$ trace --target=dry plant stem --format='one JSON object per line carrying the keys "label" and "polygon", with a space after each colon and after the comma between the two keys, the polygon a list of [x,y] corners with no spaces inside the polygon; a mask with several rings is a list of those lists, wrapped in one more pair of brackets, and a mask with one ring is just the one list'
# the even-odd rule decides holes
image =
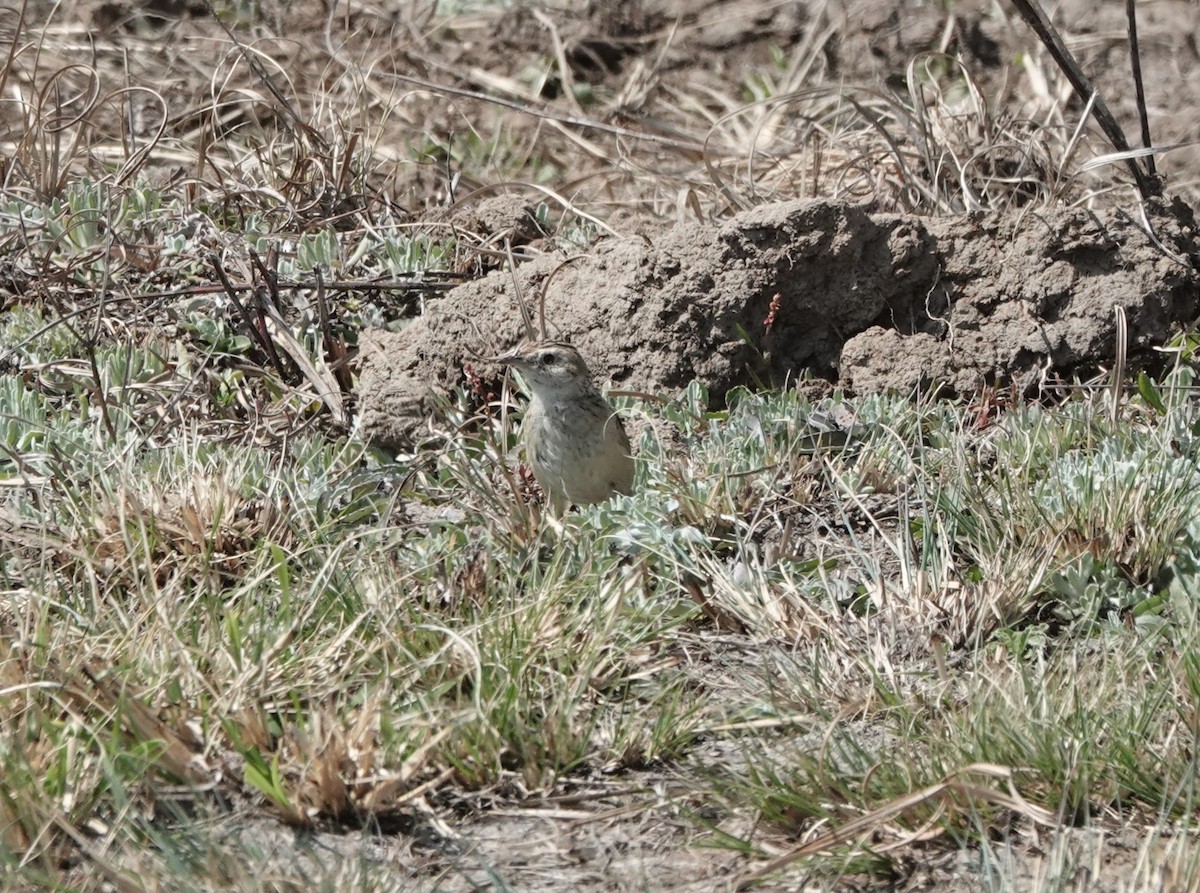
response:
{"label": "dry plant stem", "polygon": [[153,152],[160,144],[167,129],[169,118],[166,102],[161,93],[154,90],[130,87],[121,92],[125,94],[140,93],[149,95],[156,101],[159,111],[157,128],[151,137],[141,148],[135,149],[133,133],[137,132],[133,122],[134,110],[133,103],[126,101],[126,128],[129,135],[126,150],[127,159],[116,177],[116,184],[124,185],[140,171]]}
{"label": "dry plant stem", "polygon": [[594,130],[615,136],[658,144],[683,151],[703,154],[711,150],[697,143],[629,129],[592,120],[556,114],[524,104],[479,92],[452,87],[412,76],[392,73],[388,77],[432,91],[493,104],[537,118],[564,125]]}
{"label": "dry plant stem", "polygon": [[[1136,102],[1139,118],[1143,148],[1150,149],[1152,145],[1140,59],[1140,48],[1137,29],[1135,0],[1126,0],[1126,10],[1128,25],[1129,47]],[[1156,183],[1158,180],[1154,154],[1148,154],[1146,163],[1148,174]]]}
{"label": "dry plant stem", "polygon": [[521,286],[516,274],[517,266],[512,250],[511,239],[506,237],[504,241],[505,254],[509,265],[509,270],[513,283],[515,295],[525,332],[525,338],[531,341],[544,337],[544,315],[541,329],[535,329],[532,313],[522,293]]}
{"label": "dry plant stem", "polygon": [[353,380],[346,363],[348,356],[345,343],[342,339],[335,338],[332,330],[325,284],[322,270],[318,267],[313,270],[316,283],[316,297],[323,344],[327,362],[343,395],[349,397],[353,390]]}
{"label": "dry plant stem", "polygon": [[96,348],[100,340],[104,315],[104,298],[108,292],[110,271],[107,263],[104,272],[104,280],[99,291],[99,299],[96,309],[96,316],[91,335],[86,341],[89,363],[92,373],[96,397],[100,407],[103,422],[108,433],[115,444],[117,437],[115,425],[111,417],[108,397],[96,358]]}
{"label": "dry plant stem", "polygon": [[563,92],[581,117],[584,111],[576,94],[574,81],[570,66],[567,60],[564,46],[557,27],[553,21],[545,12],[533,7],[532,12],[536,19],[546,28],[550,35],[555,57],[563,83]]}
{"label": "dry plant stem", "polygon": [[8,12],[15,12],[17,21],[13,31],[8,53],[3,65],[0,69],[0,96],[6,95],[5,88],[8,78],[12,70],[14,60],[16,56],[20,37],[24,30],[26,9],[27,11],[28,0],[24,0],[16,10],[9,9]]}
{"label": "dry plant stem", "polygon": [[289,380],[289,372],[293,377],[299,371],[295,366],[290,370],[285,370],[272,338],[265,336],[268,331],[266,321],[270,310],[275,310],[278,306],[278,288],[276,271],[278,255],[277,243],[272,243],[269,249],[268,258],[266,264],[257,251],[251,248],[248,253],[252,263],[261,278],[266,284],[266,292],[261,288],[252,288],[251,295],[257,314],[257,325],[264,334],[264,338],[269,350],[269,356],[276,369],[285,381]]}
{"label": "dry plant stem", "polygon": [[[274,359],[277,372],[281,375],[286,374],[280,366],[272,345],[264,332],[259,329],[245,304],[241,300],[238,296],[238,290],[232,283],[222,265],[219,257],[215,253],[210,256],[210,261],[224,288],[226,294],[237,309],[250,336],[259,346],[265,357]],[[254,286],[243,286],[248,289]]]}
{"label": "dry plant stem", "polygon": [[1116,324],[1116,342],[1114,367],[1112,373],[1110,420],[1114,425],[1119,419],[1125,368],[1128,350],[1128,324],[1125,309],[1122,305],[1116,304],[1113,308]]}
{"label": "dry plant stem", "polygon": [[[1103,131],[1119,152],[1129,151],[1130,147],[1122,129],[1088,78],[1065,45],[1057,31],[1046,16],[1037,0],[1012,0],[1016,9],[1046,47],[1057,64],[1067,77],[1081,100],[1085,102],[1095,93],[1094,114]],[[1126,163],[1135,179],[1141,196],[1145,200],[1162,193],[1156,180],[1148,177],[1134,158],[1127,158]]]}
{"label": "dry plant stem", "polygon": [[[979,763],[966,766],[936,784],[901,797],[860,817],[853,819],[773,860],[763,867],[748,873],[738,880],[736,889],[745,890],[767,875],[775,872],[802,857],[815,854],[846,843],[856,838],[869,836],[871,832],[913,807],[925,802],[945,799],[948,795],[958,793],[977,800],[999,804],[1018,812],[1040,825],[1053,829],[1060,824],[1054,814],[1028,801],[1018,793],[1013,783],[1013,770],[1009,767]],[[1008,793],[1003,793],[982,785],[965,782],[961,776],[979,774],[1007,781]]]}
{"label": "dry plant stem", "polygon": [[205,6],[211,18],[219,24],[230,40],[237,48],[250,69],[275,99],[279,107],[298,131],[306,135],[322,148],[327,148],[327,143],[318,131],[306,123],[295,110],[288,98],[281,92],[256,55],[250,52],[229,27],[225,20],[219,16],[211,3],[205,0]]}

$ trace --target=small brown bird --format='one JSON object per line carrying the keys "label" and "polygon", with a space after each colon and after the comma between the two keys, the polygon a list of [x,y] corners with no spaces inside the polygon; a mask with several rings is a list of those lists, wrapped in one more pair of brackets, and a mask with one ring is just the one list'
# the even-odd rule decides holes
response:
{"label": "small brown bird", "polygon": [[569,504],[584,505],[604,501],[614,493],[631,494],[635,472],[629,440],[618,416],[596,387],[589,369],[578,351],[568,343],[542,340],[524,344],[494,361],[518,369],[531,394],[523,419],[522,433],[527,459],[552,508],[560,514]]}

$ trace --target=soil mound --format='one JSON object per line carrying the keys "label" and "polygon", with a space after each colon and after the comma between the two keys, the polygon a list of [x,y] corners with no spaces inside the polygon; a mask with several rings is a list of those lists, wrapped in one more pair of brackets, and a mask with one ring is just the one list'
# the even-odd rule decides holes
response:
{"label": "soil mound", "polygon": [[[706,383],[717,400],[736,385],[780,386],[807,371],[860,392],[938,388],[966,394],[986,384],[1014,384],[1029,393],[1049,376],[1088,375],[1114,358],[1117,305],[1126,309],[1131,356],[1166,341],[1176,323],[1194,320],[1200,307],[1200,242],[1190,210],[1181,203],[1149,207],[1144,223],[1120,211],[1063,210],[941,218],[869,213],[862,206],[828,201],[796,201],[759,206],[718,225],[683,224],[655,238],[611,238],[566,266],[561,254],[547,254],[518,267],[521,293],[536,296],[553,272],[544,310],[550,335],[575,342],[599,377],[620,388],[671,393],[696,378]],[[501,271],[453,290],[400,333],[373,332],[365,339],[360,401],[362,436],[386,448],[407,448],[431,409],[431,398],[465,380],[465,366],[494,373],[481,359],[515,345],[523,333],[511,274]]]}

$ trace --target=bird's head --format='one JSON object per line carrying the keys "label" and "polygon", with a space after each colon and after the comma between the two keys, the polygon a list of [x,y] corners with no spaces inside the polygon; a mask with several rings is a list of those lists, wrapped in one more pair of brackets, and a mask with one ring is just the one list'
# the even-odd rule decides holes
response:
{"label": "bird's head", "polygon": [[494,358],[494,362],[513,367],[519,371],[534,395],[546,399],[577,393],[594,388],[591,373],[579,352],[568,343],[552,341],[537,341],[523,344],[506,354]]}

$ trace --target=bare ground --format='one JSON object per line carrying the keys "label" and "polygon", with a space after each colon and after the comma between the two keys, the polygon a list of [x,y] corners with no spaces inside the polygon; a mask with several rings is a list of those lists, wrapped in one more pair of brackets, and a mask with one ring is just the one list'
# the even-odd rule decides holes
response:
{"label": "bare ground", "polygon": [[[1056,376],[1092,375],[1114,357],[1114,306],[1127,310],[1132,349],[1140,358],[1198,312],[1198,237],[1192,217],[1200,176],[1194,148],[1164,157],[1170,201],[1149,209],[1150,230],[1125,210],[1021,210],[1020,205],[958,217],[925,217],[888,192],[859,203],[804,192],[805,172],[756,184],[731,176],[733,199],[698,221],[683,196],[694,172],[682,173],[651,144],[632,142],[621,166],[535,118],[516,118],[513,141],[557,160],[554,188],[586,207],[611,191],[621,196],[607,218],[623,237],[606,239],[555,275],[545,305],[553,330],[583,344],[590,360],[619,387],[667,392],[699,376],[718,398],[727,388],[754,380],[779,384],[806,370],[857,390],[945,385],[963,394],[989,383],[1034,389]],[[347,11],[401,72],[456,82],[462,89],[498,89],[542,54],[556,29],[576,85],[611,91],[607,120],[697,145],[703,134],[676,134],[669,104],[681,85],[728,90],[746,68],[826,34],[817,54],[823,79],[905,88],[908,62],[930,48],[960,54],[1000,112],[1016,117],[1045,99],[1033,70],[1042,56],[1019,21],[982,3],[957,3],[950,18],[935,3],[892,7],[850,2],[811,7],[746,0],[736,3],[648,1],[549,11],[550,25],[523,6],[506,15],[485,14],[457,33],[398,33],[385,11],[356,5]],[[240,833],[281,861],[368,862],[412,880],[412,889],[480,889],[499,876],[520,890],[603,889],[707,890],[729,887],[749,863],[729,850],[697,848],[705,836],[691,811],[705,809],[672,767],[656,766],[615,779],[572,779],[547,800],[462,804],[436,820],[416,817],[407,830],[299,835],[265,819],[248,817]],[[465,365],[521,336],[510,275],[497,271],[452,292],[402,333],[376,333],[364,359],[360,391],[363,433],[386,446],[404,446],[428,412],[430,391],[460,384]],[[1200,59],[1194,2],[1162,2],[1146,6],[1141,30],[1156,140],[1176,143],[1200,136],[1194,68]],[[1067,836],[1053,846],[1024,830],[1003,847],[1021,880],[1051,874],[1059,845],[1095,853],[1096,874],[1063,880],[1064,889],[1123,890],[1140,846],[1120,832]],[[1134,129],[1118,6],[1064,3],[1059,22],[1130,132]],[[95,3],[79,14],[111,46],[133,41],[149,16],[164,16],[173,37],[212,29],[199,9],[184,5]],[[901,890],[976,890],[980,884],[980,856],[969,851],[916,851],[912,873],[888,886]],[[435,219],[450,198],[441,165],[379,173],[377,184],[419,219]],[[132,57],[133,76],[164,86],[174,127],[187,130],[189,101],[209,87],[197,70],[155,71],[153,51]],[[537,248],[539,235],[526,218],[468,198],[456,210],[476,215],[465,227],[483,237],[520,228],[512,242]],[[305,54],[319,52],[326,21],[314,8],[272,24]],[[533,296],[564,258],[548,253],[520,265],[524,293]],[[544,82],[521,98],[568,111],[570,84]],[[446,133],[485,106],[463,97],[443,112]],[[709,753],[700,741],[694,758],[700,762],[739,759],[734,752]],[[764,889],[811,889],[807,878],[797,874]],[[840,889],[877,889],[878,879],[843,877]],[[707,676],[709,685],[737,685],[737,669]],[[166,157],[155,165],[164,177],[175,176],[177,165]],[[715,824],[740,821],[718,810],[703,817]],[[1021,50],[1034,58],[1024,69],[1010,64]],[[425,110],[446,99],[414,94]],[[399,143],[405,121],[386,137]]]}

